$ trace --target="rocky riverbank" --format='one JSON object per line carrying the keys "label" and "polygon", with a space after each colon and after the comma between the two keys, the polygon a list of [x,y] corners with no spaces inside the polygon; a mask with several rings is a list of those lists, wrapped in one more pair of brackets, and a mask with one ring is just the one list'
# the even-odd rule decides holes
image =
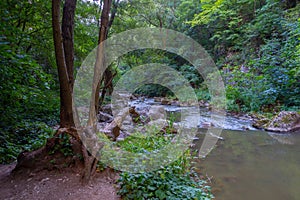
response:
{"label": "rocky riverbank", "polygon": [[300,116],[299,112],[293,111],[281,111],[271,119],[269,119],[264,117],[256,120],[256,122],[252,125],[257,128],[266,130],[267,131],[284,133],[289,132],[293,132],[299,130],[300,130]]}

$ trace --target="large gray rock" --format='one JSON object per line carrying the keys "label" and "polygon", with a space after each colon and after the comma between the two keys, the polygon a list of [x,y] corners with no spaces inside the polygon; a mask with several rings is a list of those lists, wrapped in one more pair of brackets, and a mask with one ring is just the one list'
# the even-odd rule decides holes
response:
{"label": "large gray rock", "polygon": [[102,123],[98,123],[97,125],[98,131],[105,134],[110,140],[115,141],[116,141],[117,138],[120,134],[120,128],[116,120],[111,121],[113,122],[108,123],[106,122]]}
{"label": "large gray rock", "polygon": [[102,105],[102,107],[100,109],[102,112],[112,115],[112,105],[110,104],[105,104],[107,105]]}
{"label": "large gray rock", "polygon": [[166,112],[163,106],[151,106],[151,107],[148,113],[148,117],[152,120],[154,121],[160,119],[166,119]]}
{"label": "large gray rock", "polygon": [[275,132],[290,132],[295,131],[300,129],[300,114],[294,111],[282,111],[276,116],[268,123],[265,126],[265,130]]}
{"label": "large gray rock", "polygon": [[99,122],[108,122],[109,123],[113,121],[113,116],[109,115],[111,114],[105,113],[100,111],[98,116],[99,120]]}

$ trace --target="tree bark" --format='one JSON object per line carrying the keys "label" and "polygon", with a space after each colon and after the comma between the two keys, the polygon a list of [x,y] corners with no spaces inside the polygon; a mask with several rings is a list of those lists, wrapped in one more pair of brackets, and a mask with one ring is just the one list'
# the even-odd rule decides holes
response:
{"label": "tree bark", "polygon": [[76,0],[65,0],[63,11],[62,28],[61,30],[60,25],[60,0],[52,0],[53,5],[52,9],[53,27],[53,35],[55,47],[55,52],[59,78],[60,86],[60,100],[61,104],[60,117],[60,126],[59,130],[56,134],[64,134],[65,132],[69,134],[77,140],[81,146],[81,151],[84,161],[84,168],[82,172],[82,180],[85,184],[89,182],[96,169],[97,159],[92,156],[88,151],[79,139],[77,131],[75,129],[75,133],[71,134],[71,129],[75,126],[74,122],[72,104],[73,106],[73,97],[72,99],[74,80],[73,76],[74,72],[74,40],[73,42],[74,34],[74,20],[76,4]]}
{"label": "tree bark", "polygon": [[[97,57],[95,65],[95,68],[100,68],[100,66],[105,66],[102,64],[106,61],[103,59],[105,59],[103,55],[104,49],[103,45],[101,45],[103,41],[105,41],[107,38],[109,27],[109,15],[112,3],[112,0],[104,0],[103,2],[103,6],[100,20],[101,20],[99,33],[98,40],[98,48]],[[97,85],[95,89],[95,111],[96,113],[99,109],[99,97],[101,82],[103,81],[96,79],[97,80],[93,79],[97,82]],[[102,71],[101,68],[100,71]]]}
{"label": "tree bark", "polygon": [[101,106],[104,100],[107,91],[108,89],[108,94],[111,95],[113,91],[113,79],[117,74],[117,72],[116,71],[113,75],[112,70],[112,69],[110,66],[105,70],[103,79],[99,82],[98,86],[99,86],[98,90],[99,92],[101,83],[103,83],[103,87],[101,93],[101,95],[98,101],[99,102],[98,105]]}
{"label": "tree bark", "polygon": [[[97,119],[96,114],[99,110],[99,98],[100,82],[100,78],[103,74],[105,63],[104,50],[105,52],[103,41],[105,41],[107,37],[109,20],[109,16],[112,3],[112,0],[104,0],[102,5],[101,22],[98,39],[98,44],[97,55],[94,69],[94,73],[92,89],[92,93],[89,111],[89,119],[86,128],[90,130],[92,136],[96,131],[97,127]],[[93,155],[86,152],[83,152],[85,167],[83,175],[83,179],[84,183],[88,182],[90,178],[89,177],[93,175],[96,167],[97,162],[97,158],[93,157]]]}
{"label": "tree bark", "polygon": [[[71,135],[70,141],[74,155],[80,154],[81,153],[84,159],[84,168],[82,172],[82,179],[84,183],[88,183],[93,175],[96,171],[96,165],[98,161],[94,156],[102,147],[94,133],[95,133],[96,118],[95,111],[95,102],[91,102],[90,111],[90,119],[87,125],[85,133],[87,137],[84,136],[85,142],[92,142],[96,148],[91,153],[85,148],[76,128],[74,123],[73,102],[72,94],[73,94],[74,76],[74,21],[76,5],[76,0],[65,0],[64,5],[62,23],[60,23],[60,11],[61,0],[52,0],[52,22],[54,46],[60,89],[60,127],[54,136],[48,140],[46,146],[36,151],[23,154],[18,158],[18,168],[29,166],[38,166],[43,168],[46,164],[51,164],[49,161],[49,152],[55,148],[61,146],[61,135],[66,134]],[[99,33],[99,43],[106,39],[108,29],[107,28],[111,4],[112,0],[104,0],[103,9],[101,17],[102,23]],[[97,64],[104,62],[103,51],[103,46],[100,45],[98,49]],[[73,158],[76,163],[76,156],[71,156],[68,163],[63,156],[61,160],[62,164],[73,163]],[[100,75],[96,73],[94,75],[94,80],[98,80]],[[93,94],[94,96],[97,83],[93,85]],[[58,154],[52,156],[56,156],[60,155],[58,150]],[[83,163],[79,161],[81,165]],[[93,100],[95,99],[93,95]]]}
{"label": "tree bark", "polygon": [[[60,0],[52,0],[52,20],[53,36],[55,52],[56,62],[57,66],[60,89],[60,127],[57,131],[53,138],[48,139],[45,146],[35,151],[29,152],[22,152],[18,157],[18,162],[16,167],[14,170],[16,173],[20,169],[29,168],[27,169],[34,170],[44,169],[46,168],[51,169],[52,164],[50,162],[51,157],[55,158],[59,158],[60,162],[55,164],[55,167],[66,165],[70,165],[75,161],[73,157],[66,157],[59,152],[54,149],[55,148],[61,146],[61,140],[60,136],[66,133],[73,137],[72,148],[74,155],[78,153],[74,148],[77,144],[81,146],[82,144],[78,136],[77,130],[74,128],[74,124],[72,104],[72,86],[70,83],[70,79],[73,75],[73,64],[67,67],[66,62],[65,50],[64,45],[64,39],[62,33],[60,19]],[[68,61],[72,61],[73,53],[72,47],[73,49],[72,43],[70,46],[70,41],[73,42],[72,24],[70,29],[67,25],[65,31],[70,32],[67,44],[70,48],[69,47],[70,52],[67,53]],[[72,11],[69,11],[68,16],[75,18],[74,17],[75,6],[76,0],[65,0],[74,6],[68,5],[72,7]],[[57,154],[48,154],[53,151]],[[65,17],[68,15],[64,15],[64,19]],[[66,22],[66,19],[62,20]],[[70,69],[68,72],[68,68]]]}
{"label": "tree bark", "polygon": [[63,43],[66,67],[68,72],[69,78],[69,82],[71,90],[73,90],[74,78],[74,39],[73,41],[74,35],[74,21],[76,4],[76,0],[65,0],[64,8],[63,9],[62,30]]}
{"label": "tree bark", "polygon": [[[112,1],[106,3],[110,6],[110,7],[109,8],[103,6],[103,11],[104,11],[104,7],[106,9],[104,13],[102,11],[101,20],[101,25],[100,29],[98,42],[99,44],[105,40],[107,39],[109,30],[111,27],[115,18],[119,4],[120,0],[117,0],[112,2]],[[117,74],[113,74],[111,66],[109,66],[105,71],[103,77],[99,82],[97,86],[97,91],[95,100],[96,104],[96,111],[98,112],[99,108],[102,104],[104,100],[106,94],[108,89],[108,93],[111,94],[113,90],[113,86],[112,81],[114,77]],[[103,83],[103,86],[102,90],[100,98],[99,96],[100,92],[100,88],[102,83]],[[110,11],[109,10],[111,6],[112,7],[110,17],[109,16]]]}
{"label": "tree bark", "polygon": [[[72,107],[72,89],[70,83],[70,75],[68,72],[74,70],[68,70],[67,68],[65,56],[64,51],[65,53],[63,42],[62,31],[60,25],[60,0],[52,0],[52,17],[53,37],[54,41],[55,53],[56,60],[58,72],[60,88],[60,127],[69,128],[74,126],[74,123]],[[68,66],[71,68],[74,66]],[[72,1],[74,0],[69,0]]]}
{"label": "tree bark", "polygon": [[[113,84],[112,80],[116,74],[117,73],[113,74],[111,66],[110,66],[105,70],[103,78],[98,84],[97,90],[99,91],[98,93],[99,95],[101,83],[102,84],[103,82],[103,88],[101,94],[101,95],[98,101],[96,101],[98,104],[97,110],[98,109],[99,109],[98,107],[101,106],[104,100],[107,91],[108,89],[108,94],[111,95],[113,91]],[[119,0],[112,2],[113,6],[111,10],[111,15],[107,25],[106,34],[104,40],[106,40],[108,36],[109,29],[110,29],[112,25],[116,15],[119,3]],[[100,41],[100,38],[99,39]]]}

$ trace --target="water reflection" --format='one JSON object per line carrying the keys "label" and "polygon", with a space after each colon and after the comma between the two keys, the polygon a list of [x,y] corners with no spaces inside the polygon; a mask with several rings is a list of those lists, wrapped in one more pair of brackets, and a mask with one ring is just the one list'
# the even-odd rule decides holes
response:
{"label": "water reflection", "polygon": [[[291,200],[300,200],[300,133],[287,135],[271,134],[261,131],[234,131],[224,130],[221,136],[225,138],[224,142],[219,140],[215,149],[204,159],[197,159],[195,164],[200,170],[202,175],[209,177],[212,182],[212,188],[217,200]],[[196,141],[195,150],[201,146],[202,139]],[[203,138],[203,134],[198,137]]]}

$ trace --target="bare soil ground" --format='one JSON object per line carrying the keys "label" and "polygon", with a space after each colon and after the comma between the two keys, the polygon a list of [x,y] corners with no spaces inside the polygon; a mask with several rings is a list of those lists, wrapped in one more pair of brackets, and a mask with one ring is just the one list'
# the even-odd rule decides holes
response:
{"label": "bare soil ground", "polygon": [[15,166],[15,164],[11,164],[9,165],[0,165],[0,200],[18,200],[22,199],[39,200],[90,200],[119,200],[121,199],[117,194],[118,185],[116,183],[118,176],[116,173],[108,169],[98,173],[96,175],[89,185],[83,185],[80,181],[80,175],[73,170],[67,171],[66,170],[62,171],[55,170],[49,171],[41,171],[34,173],[25,173],[19,172],[15,174],[11,173]]}

